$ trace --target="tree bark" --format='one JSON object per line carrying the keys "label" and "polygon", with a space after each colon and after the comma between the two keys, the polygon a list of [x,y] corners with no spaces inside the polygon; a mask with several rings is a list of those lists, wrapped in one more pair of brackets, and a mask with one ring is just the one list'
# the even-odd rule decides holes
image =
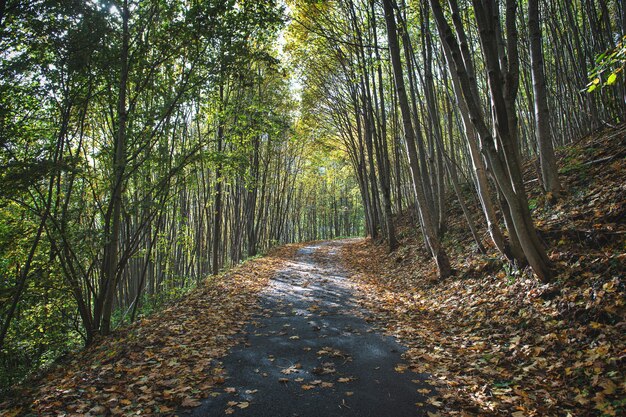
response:
{"label": "tree bark", "polygon": [[129,70],[129,13],[128,0],[124,0],[121,11],[122,19],[122,44],[120,60],[120,77],[117,108],[118,124],[114,144],[113,173],[111,188],[111,200],[107,216],[105,230],[105,243],[102,276],[101,291],[102,306],[101,315],[95,312],[95,324],[99,329],[102,335],[110,334],[111,318],[118,276],[118,262],[122,199],[124,188],[124,178],[126,167],[126,150],[127,106],[126,99]]}
{"label": "tree bark", "polygon": [[544,71],[542,45],[542,39],[540,23],[539,0],[528,0],[528,24],[530,44],[531,69],[533,85],[535,124],[535,134],[537,139],[543,188],[547,194],[548,201],[554,203],[561,193],[561,185],[558,176],[558,171],[549,123],[549,111],[546,93],[546,83]]}
{"label": "tree bark", "polygon": [[[440,35],[450,48],[451,55],[472,122],[478,133],[481,141],[481,151],[486,157],[490,168],[498,187],[507,203],[512,224],[508,231],[517,235],[524,254],[536,275],[543,281],[550,281],[552,274],[550,262],[537,236],[528,207],[519,164],[519,154],[514,141],[516,136],[515,131],[516,126],[509,126],[516,118],[509,113],[514,109],[516,87],[516,46],[512,44],[516,34],[514,28],[507,27],[507,48],[509,64],[503,59],[502,54],[498,52],[497,29],[492,25],[498,25],[499,21],[492,21],[497,9],[494,1],[488,0],[482,3],[478,0],[473,0],[475,14],[488,76],[488,82],[495,120],[497,138],[493,137],[479,111],[478,98],[474,96],[463,62],[460,49],[442,11],[439,0],[429,0],[433,11]],[[514,7],[507,0],[507,24],[514,24]],[[507,69],[506,74],[501,73],[503,68]]]}
{"label": "tree bark", "polygon": [[449,259],[438,238],[438,231],[419,179],[420,174],[417,162],[418,156],[408,100],[404,81],[397,32],[397,27],[394,15],[394,8],[391,0],[383,0],[389,47],[390,52],[399,104],[401,111],[406,140],[407,151],[413,182],[413,187],[417,202],[419,214],[422,222],[425,239],[434,259],[437,265],[440,278],[445,278],[451,275],[452,271]]}
{"label": "tree bark", "polygon": [[[216,164],[215,177],[216,182],[215,189],[215,200],[212,245],[212,275],[218,275],[220,268],[220,246],[222,246],[221,238],[222,218],[223,211],[222,202],[222,164],[221,160]],[[217,141],[216,146],[216,151],[219,156],[222,151],[222,145],[224,133],[224,122],[222,112],[224,104],[224,76],[223,73],[219,88],[219,109],[218,122],[216,137]]]}

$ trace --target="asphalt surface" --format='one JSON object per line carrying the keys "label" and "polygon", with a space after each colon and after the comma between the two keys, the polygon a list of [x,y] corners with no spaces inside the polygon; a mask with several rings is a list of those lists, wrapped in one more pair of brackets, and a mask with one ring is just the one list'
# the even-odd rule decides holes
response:
{"label": "asphalt surface", "polygon": [[424,382],[425,376],[414,373],[407,369],[401,357],[404,348],[393,339],[378,332],[363,317],[369,314],[357,305],[351,285],[340,268],[337,250],[342,243],[337,241],[302,248],[292,262],[272,280],[270,286],[261,296],[262,312],[247,326],[243,340],[221,361],[229,377],[201,406],[179,415],[191,416],[318,417],[350,416],[369,417],[427,416],[427,411],[435,411],[426,405],[426,391],[431,388]]}

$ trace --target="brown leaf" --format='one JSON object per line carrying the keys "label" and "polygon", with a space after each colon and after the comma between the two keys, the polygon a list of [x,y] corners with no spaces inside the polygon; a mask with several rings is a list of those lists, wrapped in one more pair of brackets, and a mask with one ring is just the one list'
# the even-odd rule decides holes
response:
{"label": "brown leaf", "polygon": [[195,407],[197,407],[201,405],[201,402],[197,401],[198,400],[192,397],[187,397],[185,398],[184,398],[181,404],[182,407],[190,408]]}

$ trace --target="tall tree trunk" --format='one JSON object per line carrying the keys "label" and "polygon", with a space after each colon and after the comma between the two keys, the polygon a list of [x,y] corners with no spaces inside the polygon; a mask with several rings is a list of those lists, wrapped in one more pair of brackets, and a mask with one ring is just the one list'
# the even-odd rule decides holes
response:
{"label": "tall tree trunk", "polygon": [[[507,27],[507,48],[509,65],[498,50],[498,30],[493,25],[500,25],[498,20],[494,21],[493,16],[497,14],[495,1],[486,0],[482,3],[478,0],[473,0],[475,14],[488,76],[488,82],[495,120],[498,144],[480,114],[478,100],[473,94],[463,62],[460,49],[442,11],[439,0],[430,0],[431,5],[441,38],[450,46],[451,54],[472,121],[481,139],[481,151],[486,155],[489,166],[499,189],[507,203],[512,223],[509,233],[516,233],[522,249],[533,270],[542,281],[550,281],[552,274],[550,262],[537,236],[527,204],[527,199],[521,177],[515,130],[517,126],[509,126],[516,118],[512,114],[516,92],[517,62],[515,39],[515,28]],[[515,9],[511,1],[507,0],[507,25],[515,24],[515,20],[511,16]]]}
{"label": "tall tree trunk", "polygon": [[[222,189],[223,185],[221,176],[222,166],[221,158],[215,169],[215,178],[216,182],[215,189],[215,201],[213,229],[212,244],[212,275],[218,275],[220,268],[220,246],[222,246],[221,235],[223,209],[222,204]],[[222,152],[222,145],[224,133],[224,123],[222,111],[224,104],[224,79],[221,79],[219,89],[219,106],[220,110],[218,118],[216,151],[218,155]]]}
{"label": "tall tree trunk", "polygon": [[562,191],[558,175],[558,171],[549,124],[549,111],[546,93],[546,83],[544,71],[542,45],[542,39],[540,23],[539,0],[528,0],[528,23],[530,42],[531,69],[533,85],[535,124],[535,132],[538,144],[542,183],[549,202],[554,202]]}
{"label": "tall tree trunk", "polygon": [[122,199],[124,188],[124,178],[126,167],[126,133],[128,112],[126,98],[129,69],[129,13],[128,0],[124,0],[121,11],[122,19],[122,44],[120,60],[120,77],[117,112],[118,124],[114,144],[113,174],[111,187],[111,200],[107,214],[105,229],[105,243],[101,287],[101,315],[95,314],[95,325],[99,325],[100,333],[105,336],[110,332],[111,320],[114,299],[118,276],[118,261]]}
{"label": "tall tree trunk", "polygon": [[374,0],[370,1],[372,28],[374,43],[375,55],[378,62],[377,68],[378,84],[379,89],[378,93],[380,102],[379,106],[380,116],[380,133],[378,139],[375,144],[377,149],[377,160],[379,168],[379,176],[383,198],[384,211],[387,228],[387,240],[389,253],[394,251],[398,245],[393,220],[391,194],[391,169],[388,152],[387,131],[387,118],[385,105],[384,88],[382,72],[382,64],[378,44],[375,9],[374,8]]}
{"label": "tall tree trunk", "polygon": [[253,152],[251,171],[251,175],[253,182],[251,189],[247,190],[246,219],[247,245],[247,252],[248,256],[255,256],[257,253],[257,237],[255,227],[256,207],[258,187],[259,159],[259,153],[260,139],[258,135],[254,135]]}
{"label": "tall tree trunk", "polygon": [[450,276],[452,271],[449,259],[439,240],[437,226],[425,197],[419,178],[420,172],[417,163],[418,156],[415,141],[410,109],[404,82],[397,32],[397,28],[392,0],[383,0],[389,48],[390,52],[399,104],[402,115],[408,155],[413,181],[413,186],[417,202],[420,217],[422,222],[425,239],[438,268],[439,276],[443,278]]}
{"label": "tall tree trunk", "polygon": [[461,121],[464,129],[475,179],[475,184],[478,196],[487,224],[487,229],[494,244],[498,251],[511,260],[515,258],[499,226],[496,211],[492,194],[489,187],[489,183],[485,166],[477,141],[477,133],[472,123],[470,114],[461,89],[458,73],[454,71],[454,67],[449,46],[443,41],[443,47],[447,63],[450,70],[453,89],[461,116]]}

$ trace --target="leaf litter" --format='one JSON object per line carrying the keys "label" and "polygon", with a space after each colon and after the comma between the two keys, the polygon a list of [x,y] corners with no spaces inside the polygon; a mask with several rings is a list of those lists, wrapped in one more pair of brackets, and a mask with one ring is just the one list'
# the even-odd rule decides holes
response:
{"label": "leaf litter", "polygon": [[[626,261],[626,124],[588,137],[570,147],[559,150],[561,175],[566,195],[556,206],[549,206],[540,192],[533,162],[527,164],[525,179],[529,187],[529,199],[535,206],[533,215],[542,238],[548,243],[550,259],[555,263],[558,275],[554,282],[543,285],[527,271],[505,268],[493,248],[487,256],[477,254],[457,203],[450,203],[451,218],[445,242],[457,275],[440,281],[420,238],[413,227],[417,222],[411,211],[398,219],[398,235],[403,239],[400,248],[389,255],[384,246],[368,240],[357,241],[343,247],[342,256],[345,265],[356,273],[351,278],[358,284],[361,303],[374,313],[368,318],[409,348],[405,355],[413,371],[430,374],[439,395],[426,401],[438,408],[438,416],[616,416],[626,414],[626,385],[624,372],[626,359],[625,281]],[[476,220],[480,209],[475,202]],[[484,235],[483,242],[488,243],[488,235]]]}
{"label": "leaf litter", "polygon": [[[111,337],[99,339],[91,346],[59,363],[45,375],[16,388],[15,400],[0,404],[0,415],[30,415],[46,416],[69,415],[77,416],[118,415],[165,416],[175,415],[177,409],[200,406],[200,399],[220,393],[211,391],[224,383],[226,375],[219,361],[237,341],[238,335],[257,308],[257,295],[268,283],[270,277],[284,266],[286,260],[292,259],[300,245],[287,245],[270,251],[267,257],[251,260],[215,278],[209,278],[190,294],[159,313],[141,320],[116,332]],[[249,407],[249,402],[238,402],[235,407],[242,409]],[[235,388],[227,387],[221,392],[234,392]],[[226,413],[235,412],[232,406]]]}

